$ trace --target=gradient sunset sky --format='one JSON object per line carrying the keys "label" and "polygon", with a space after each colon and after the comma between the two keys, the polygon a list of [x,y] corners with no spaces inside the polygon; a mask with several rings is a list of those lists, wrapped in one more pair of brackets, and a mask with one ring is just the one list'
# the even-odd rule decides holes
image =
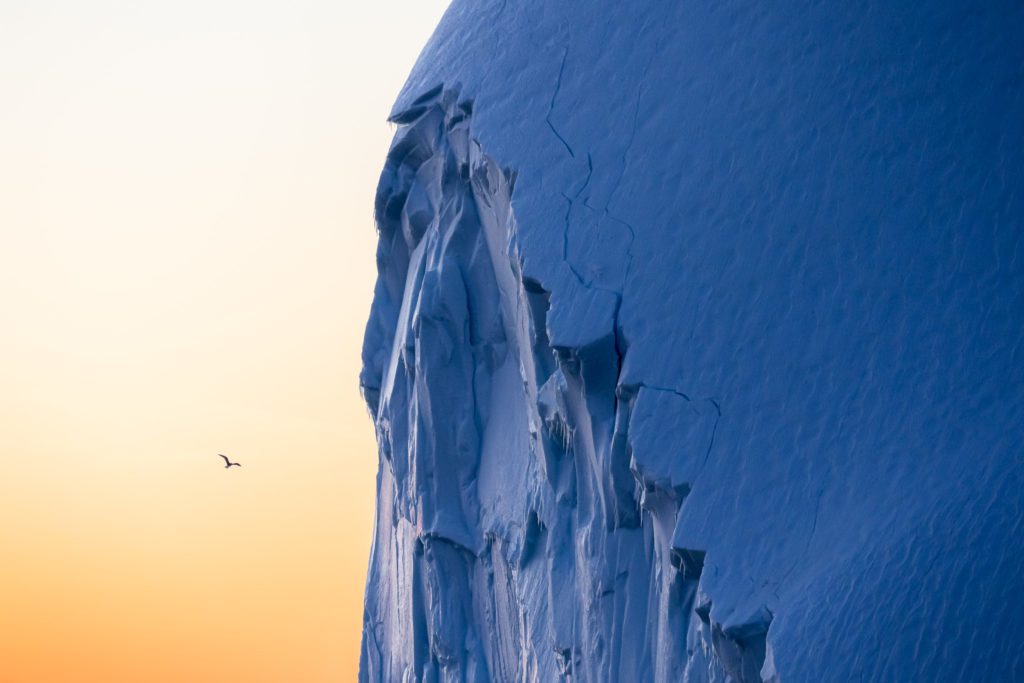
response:
{"label": "gradient sunset sky", "polygon": [[[370,421],[358,393],[359,349],[375,278],[372,194],[392,132],[385,120],[394,97],[448,2],[440,0],[351,3],[344,0],[245,1],[235,0],[0,0],[0,580],[0,683],[309,683],[355,680],[364,578],[371,535],[376,457]],[[225,471],[218,451],[243,464]]]}

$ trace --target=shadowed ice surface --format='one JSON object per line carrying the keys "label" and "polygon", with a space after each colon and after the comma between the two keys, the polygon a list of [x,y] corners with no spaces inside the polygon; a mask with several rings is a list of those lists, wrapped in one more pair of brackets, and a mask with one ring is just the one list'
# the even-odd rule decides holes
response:
{"label": "shadowed ice surface", "polygon": [[1020,3],[482,2],[454,1],[393,109],[398,129],[378,190],[379,278],[364,349],[363,389],[377,426],[381,458],[375,540],[367,588],[362,681],[1024,681],[1024,449],[1024,7]]}

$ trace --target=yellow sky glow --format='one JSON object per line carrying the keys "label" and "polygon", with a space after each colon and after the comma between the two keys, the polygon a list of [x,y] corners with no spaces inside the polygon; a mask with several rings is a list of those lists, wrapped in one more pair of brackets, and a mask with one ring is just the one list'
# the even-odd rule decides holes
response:
{"label": "yellow sky glow", "polygon": [[[371,534],[376,457],[371,426],[358,393],[359,346],[375,279],[372,193],[392,132],[384,122],[392,100],[447,3],[439,0],[352,4],[335,0],[293,0],[289,2],[0,0],[0,526],[0,683],[326,682],[355,680],[364,576]],[[225,470],[217,452],[228,453],[244,467]]]}

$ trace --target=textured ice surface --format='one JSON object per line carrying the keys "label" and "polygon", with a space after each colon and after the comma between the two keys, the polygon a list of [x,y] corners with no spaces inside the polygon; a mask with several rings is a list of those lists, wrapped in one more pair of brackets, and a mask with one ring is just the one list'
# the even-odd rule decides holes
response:
{"label": "textured ice surface", "polygon": [[377,519],[367,588],[361,678],[370,681],[1024,681],[1024,10],[1020,2],[492,2],[455,1],[418,62],[392,113],[398,128],[377,196],[379,278],[366,337],[362,383],[380,444]]}

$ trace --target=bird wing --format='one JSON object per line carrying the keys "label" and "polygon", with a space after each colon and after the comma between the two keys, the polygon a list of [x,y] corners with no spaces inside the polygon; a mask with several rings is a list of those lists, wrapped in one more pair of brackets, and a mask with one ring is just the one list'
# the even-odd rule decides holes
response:
{"label": "bird wing", "polygon": [[228,465],[232,464],[231,463],[231,462],[228,458],[228,457],[222,454],[218,454],[219,456],[223,458]]}

